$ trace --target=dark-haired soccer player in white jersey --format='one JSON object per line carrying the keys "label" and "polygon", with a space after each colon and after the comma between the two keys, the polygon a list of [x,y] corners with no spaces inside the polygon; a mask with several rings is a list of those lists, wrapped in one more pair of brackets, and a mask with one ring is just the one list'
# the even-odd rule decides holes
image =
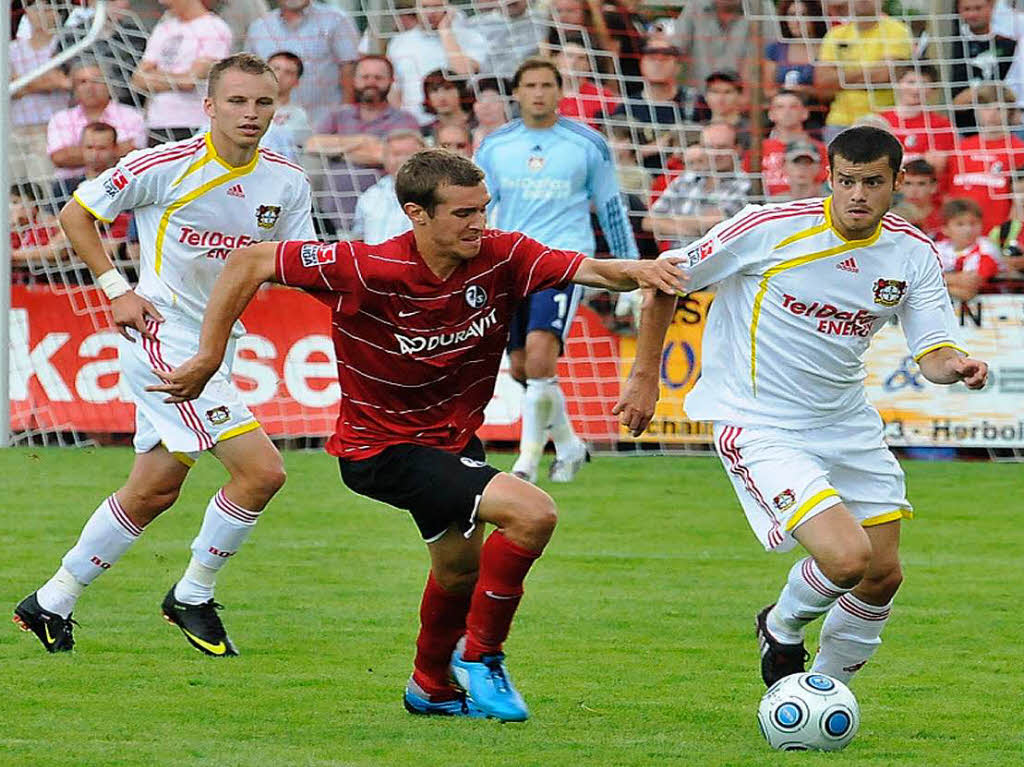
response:
{"label": "dark-haired soccer player in white jersey", "polygon": [[[232,253],[210,298],[197,357],[163,377],[172,402],[195,397],[222,359],[230,328],[262,282],[271,281],[308,289],[332,308],[334,343],[342,394],[336,429],[326,449],[339,458],[343,482],[356,492],[410,511],[428,548],[432,565],[422,600],[414,671],[403,698],[411,713],[493,717],[507,721],[525,720],[529,712],[505,670],[503,645],[523,592],[523,580],[551,537],[557,517],[553,500],[536,486],[489,466],[476,433],[491,398],[513,312],[531,293],[571,282],[622,291],[638,285],[674,290],[680,273],[673,261],[599,261],[574,251],[551,249],[520,233],[485,229],[485,213],[489,198],[482,170],[469,160],[441,148],[417,153],[398,171],[394,188],[414,230],[371,247],[358,241],[333,244],[306,242],[265,243]],[[484,541],[484,522],[499,528]],[[466,694],[449,685],[452,673]]]}
{"label": "dark-haired soccer player in white jersey", "polygon": [[[902,578],[898,553],[901,519],[912,516],[900,466],[883,442],[883,422],[865,397],[863,357],[872,337],[896,315],[923,376],[933,383],[984,387],[988,365],[970,357],[957,345],[957,326],[932,242],[888,209],[902,181],[902,146],[889,132],[869,127],[856,127],[839,134],[829,146],[833,196],[776,205],[749,206],[676,255],[685,255],[689,289],[719,283],[704,335],[703,375],[685,402],[689,417],[713,421],[717,449],[756,536],[768,551],[788,551],[799,542],[811,555],[793,566],[777,601],[757,614],[756,631],[761,646],[763,679],[768,686],[784,676],[805,670],[804,629],[809,622],[826,614],[813,670],[847,682],[875,651]],[[614,412],[635,436],[643,432],[654,414],[663,339],[675,307],[676,296],[659,294],[644,311],[634,369]]]}
{"label": "dark-haired soccer player in white jersey", "polygon": [[[286,479],[280,455],[230,382],[233,348],[196,401],[174,405],[144,388],[158,379],[152,370],[169,369],[195,353],[208,294],[231,248],[269,239],[313,237],[310,185],[303,171],[278,154],[257,147],[273,116],[278,88],[274,73],[263,60],[250,54],[239,54],[217,62],[211,70],[204,107],[212,125],[203,136],[130,153],[113,168],[80,186],[61,214],[61,222],[78,256],[86,263],[110,301],[113,320],[120,333],[119,356],[123,382],[131,392],[136,412],[135,461],[126,483],[99,504],[54,576],[16,607],[14,619],[23,629],[33,631],[49,652],[70,651],[74,645],[71,614],[84,588],[118,561],[154,518],[173,504],[191,466],[203,451],[211,451],[226,467],[231,479],[210,500],[185,573],[166,595],[161,611],[197,650],[218,657],[238,654],[219,619],[213,596],[218,572],[249,536],[262,510]],[[139,283],[133,291],[112,265],[98,237],[94,221],[109,221],[125,210],[134,210],[142,245]],[[239,322],[231,329],[234,339],[244,331]]]}

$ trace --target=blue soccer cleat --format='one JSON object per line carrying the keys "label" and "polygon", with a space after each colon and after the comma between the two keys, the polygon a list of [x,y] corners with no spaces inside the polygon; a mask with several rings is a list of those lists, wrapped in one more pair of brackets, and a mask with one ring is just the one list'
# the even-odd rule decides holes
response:
{"label": "blue soccer cleat", "polygon": [[417,715],[432,716],[459,716],[473,718],[486,718],[487,714],[481,710],[474,704],[461,695],[457,699],[441,701],[431,701],[426,694],[414,681],[410,680],[404,694],[403,700],[404,706],[409,713]]}
{"label": "blue soccer cleat", "polygon": [[530,714],[522,697],[512,684],[504,664],[504,653],[499,652],[482,656],[479,662],[467,661],[462,659],[463,643],[461,642],[452,655],[451,670],[457,684],[467,692],[467,702],[473,703],[488,716],[504,721],[525,721]]}

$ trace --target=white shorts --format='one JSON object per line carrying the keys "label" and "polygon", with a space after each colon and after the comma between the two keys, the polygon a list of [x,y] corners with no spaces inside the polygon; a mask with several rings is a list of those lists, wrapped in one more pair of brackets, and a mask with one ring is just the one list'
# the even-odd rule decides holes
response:
{"label": "white shorts", "polygon": [[[197,399],[181,404],[168,404],[163,401],[167,395],[161,392],[146,392],[145,386],[162,383],[151,369],[170,370],[194,355],[198,348],[199,329],[190,323],[183,323],[169,318],[163,323],[149,322],[149,329],[156,337],[155,341],[148,340],[131,331],[137,340],[133,343],[119,336],[118,348],[123,383],[131,394],[135,405],[136,430],[133,442],[136,453],[148,452],[161,443],[185,464],[191,466],[202,452],[211,448],[218,442],[259,428],[259,424],[230,382],[230,365],[224,362]],[[234,342],[230,342],[225,356],[225,360],[233,360]]]}
{"label": "white shorts", "polygon": [[786,552],[798,543],[791,534],[797,526],[841,501],[864,527],[914,516],[906,497],[904,474],[898,462],[883,441],[883,423],[877,412],[869,406],[843,423],[804,431],[761,426],[745,427],[725,422],[714,422],[714,437],[717,450],[752,529],[767,551]]}

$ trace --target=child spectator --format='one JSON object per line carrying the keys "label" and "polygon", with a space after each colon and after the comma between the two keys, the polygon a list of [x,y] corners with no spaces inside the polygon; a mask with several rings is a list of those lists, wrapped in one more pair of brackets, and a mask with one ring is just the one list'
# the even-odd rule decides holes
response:
{"label": "child spectator", "polygon": [[944,174],[948,158],[954,149],[955,133],[949,120],[929,109],[929,97],[934,85],[939,79],[939,72],[932,64],[902,67],[897,74],[895,109],[882,112],[880,116],[889,124],[891,132],[900,140],[904,150],[903,160],[905,164],[918,159],[926,160],[934,169],[938,178]]}
{"label": "child spectator", "polygon": [[904,180],[902,188],[903,201],[896,212],[918,228],[933,240],[939,240],[942,236],[943,221],[941,208],[937,202],[938,183],[935,168],[922,158],[911,161],[904,166]]}
{"label": "child spectator", "polygon": [[937,247],[947,287],[952,298],[963,301],[973,299],[1002,269],[998,249],[993,242],[982,235],[982,209],[975,200],[968,198],[953,198],[943,205],[943,233],[946,238],[938,243]]}
{"label": "child spectator", "polygon": [[1020,183],[1017,179],[1024,167],[1024,143],[1009,132],[1016,121],[1015,95],[1004,85],[987,84],[978,87],[974,93],[979,133],[962,140],[950,160],[948,197],[968,197],[974,199],[983,211],[983,227],[986,232],[1009,218],[1011,207],[1011,195]]}

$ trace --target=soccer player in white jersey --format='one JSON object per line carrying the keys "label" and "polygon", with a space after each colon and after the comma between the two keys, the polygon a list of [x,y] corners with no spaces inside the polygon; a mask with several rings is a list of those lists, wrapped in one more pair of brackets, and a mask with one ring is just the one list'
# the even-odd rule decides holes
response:
{"label": "soccer player in white jersey", "polygon": [[[268,239],[313,239],[310,183],[302,170],[281,156],[257,147],[274,114],[278,82],[262,58],[239,53],[212,66],[204,107],[212,125],[205,135],[131,153],[96,179],[82,183],[60,215],[67,236],[110,300],[112,319],[120,332],[119,357],[124,382],[136,405],[135,461],[126,483],[99,504],[53,577],[16,606],[14,620],[25,630],[32,630],[50,653],[73,649],[71,613],[84,588],[119,559],[154,518],[173,504],[190,468],[203,451],[210,450],[227,468],[230,480],[210,500],[184,576],[169,590],[161,606],[166,619],[180,628],[190,645],[211,656],[237,655],[218,616],[213,592],[218,572],[249,536],[263,509],[285,480],[282,458],[230,382],[232,352],[195,402],[172,404],[145,387],[161,383],[153,370],[170,370],[195,353],[207,298],[230,250]],[[109,221],[125,210],[134,210],[142,245],[139,283],[133,291],[109,260],[96,232],[95,220]],[[233,338],[245,331],[239,322],[234,328]]]}
{"label": "soccer player in white jersey", "polygon": [[[701,378],[685,402],[689,417],[713,421],[716,446],[752,529],[767,551],[783,552],[800,543],[811,555],[794,564],[778,599],[755,617],[765,684],[805,669],[804,630],[808,623],[825,614],[814,670],[847,682],[874,654],[902,578],[898,553],[901,519],[912,517],[901,468],[883,442],[883,422],[865,397],[863,356],[873,335],[896,316],[922,374],[931,382],[981,388],[987,380],[987,363],[969,357],[958,345],[955,320],[932,241],[888,210],[902,180],[900,143],[887,131],[857,126],[838,135],[829,146],[832,197],[774,205],[747,207],[682,251],[691,290],[718,283],[703,340],[704,364]],[[675,296],[658,294],[644,310],[634,371],[614,411],[635,436],[641,434],[651,420],[658,395],[659,364],[664,336],[676,304]]]}

